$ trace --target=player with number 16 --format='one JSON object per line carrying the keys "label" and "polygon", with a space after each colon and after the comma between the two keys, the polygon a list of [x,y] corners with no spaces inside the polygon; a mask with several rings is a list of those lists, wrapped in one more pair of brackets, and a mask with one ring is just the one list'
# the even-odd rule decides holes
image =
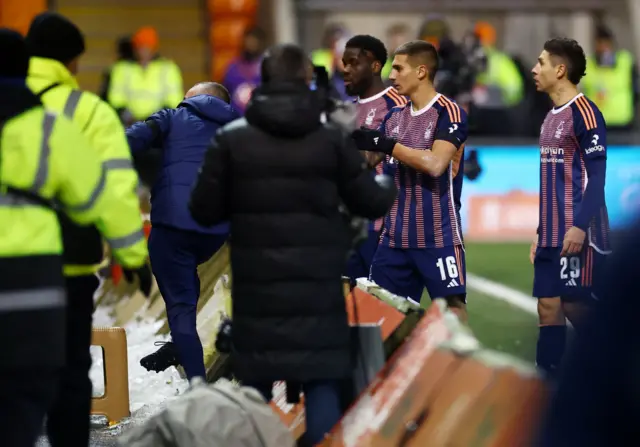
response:
{"label": "player with number 16", "polygon": [[387,154],[389,162],[384,165],[385,171],[392,176],[399,191],[398,197],[385,219],[380,243],[372,262],[370,279],[392,293],[419,301],[425,286],[432,299],[444,297],[453,311],[466,321],[466,285],[465,258],[459,211],[463,176],[464,145],[467,137],[467,115],[455,102],[436,92],[433,82],[439,63],[437,49],[425,41],[413,41],[400,46],[395,53],[390,78],[399,94],[409,96],[410,102],[405,105],[393,108],[386,117],[378,131],[363,129],[356,130],[353,135],[359,149]]}

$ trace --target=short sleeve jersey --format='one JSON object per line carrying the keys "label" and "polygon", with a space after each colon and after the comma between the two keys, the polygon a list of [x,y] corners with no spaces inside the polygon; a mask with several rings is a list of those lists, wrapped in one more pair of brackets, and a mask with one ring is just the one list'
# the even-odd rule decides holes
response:
{"label": "short sleeve jersey", "polygon": [[[365,99],[357,98],[357,128],[363,127],[371,129],[378,129],[381,125],[388,112],[394,107],[402,106],[407,102],[406,98],[398,94],[392,86],[375,95]],[[370,229],[377,231],[381,230],[385,218],[381,218],[374,221]],[[381,163],[375,167],[376,174],[382,173],[383,168]]]}
{"label": "short sleeve jersey", "polygon": [[385,135],[412,149],[430,150],[436,140],[444,140],[453,144],[457,150],[451,162],[443,174],[436,178],[416,170],[392,158],[385,166],[385,171],[393,176],[399,194],[385,220],[381,244],[401,248],[436,248],[459,245],[463,243],[460,214],[460,195],[462,190],[464,147],[467,137],[467,114],[452,100],[439,93],[431,102],[421,110],[414,111],[411,102],[403,106],[392,109],[387,116],[381,128]]}

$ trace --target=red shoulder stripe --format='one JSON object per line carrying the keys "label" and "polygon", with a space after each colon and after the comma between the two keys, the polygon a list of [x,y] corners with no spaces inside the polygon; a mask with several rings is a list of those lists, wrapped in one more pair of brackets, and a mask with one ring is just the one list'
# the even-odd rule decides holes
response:
{"label": "red shoulder stripe", "polygon": [[581,114],[585,124],[586,130],[591,130],[597,127],[595,115],[593,108],[589,102],[584,96],[579,96],[575,102]]}
{"label": "red shoulder stripe", "polygon": [[405,104],[407,102],[395,91],[396,90],[392,88],[387,91],[387,96],[394,102],[396,106],[401,106]]}
{"label": "red shoulder stripe", "polygon": [[438,99],[438,103],[446,108],[449,116],[449,118],[452,123],[457,122],[457,123],[461,122],[461,115],[459,107],[456,103],[441,95]]}

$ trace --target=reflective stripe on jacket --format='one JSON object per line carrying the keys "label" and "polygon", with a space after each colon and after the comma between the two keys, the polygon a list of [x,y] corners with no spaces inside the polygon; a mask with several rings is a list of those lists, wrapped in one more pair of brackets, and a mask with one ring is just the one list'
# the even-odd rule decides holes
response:
{"label": "reflective stripe on jacket", "polygon": [[89,141],[89,147],[101,160],[106,173],[104,181],[111,205],[105,209],[102,218],[96,227],[81,227],[72,222],[65,215],[60,216],[65,240],[65,273],[72,276],[89,274],[99,270],[103,258],[103,247],[100,234],[107,240],[116,259],[125,267],[137,267],[143,264],[148,256],[139,208],[139,201],[136,191],[138,178],[133,166],[124,130],[116,113],[108,104],[92,93],[78,90],[78,84],[66,67],[54,60],[34,57],[30,61],[28,85],[35,93],[43,92],[40,97],[46,108],[63,114],[73,122]]}
{"label": "reflective stripe on jacket", "polygon": [[2,227],[0,234],[0,312],[54,307],[64,305],[64,283],[62,279],[62,258],[63,246],[57,212],[62,212],[76,223],[83,225],[99,222],[110,205],[110,199],[105,193],[105,172],[100,160],[90,148],[88,141],[68,119],[45,111],[42,105],[31,108],[5,121],[0,136],[0,220]]}

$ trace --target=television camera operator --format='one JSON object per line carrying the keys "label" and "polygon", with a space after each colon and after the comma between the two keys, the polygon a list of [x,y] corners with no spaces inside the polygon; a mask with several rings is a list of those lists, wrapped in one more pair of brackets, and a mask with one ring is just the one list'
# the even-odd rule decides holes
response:
{"label": "television camera operator", "polygon": [[434,82],[438,92],[457,101],[467,112],[472,101],[472,93],[478,74],[484,71],[487,63],[487,59],[477,36],[472,33],[467,34],[461,43],[455,42],[452,38],[449,24],[440,16],[431,16],[424,21],[419,32],[419,39],[424,40],[436,46],[440,62],[440,66]]}
{"label": "television camera operator", "polygon": [[244,117],[225,126],[218,133],[207,153],[191,197],[190,208],[193,218],[206,227],[225,220],[230,221],[231,270],[233,281],[233,325],[230,356],[233,375],[245,384],[254,387],[269,401],[273,382],[282,380],[300,387],[305,394],[307,441],[315,445],[341,418],[340,383],[352,377],[354,362],[341,279],[351,242],[351,232],[341,208],[343,203],[350,213],[372,219],[383,216],[391,207],[397,192],[389,178],[380,176],[374,179],[347,133],[334,124],[321,120],[326,104],[322,88],[311,91],[312,65],[302,49],[294,45],[278,45],[267,52],[261,66],[263,84],[254,91]]}
{"label": "television camera operator", "polygon": [[[487,66],[487,57],[482,47],[479,37],[474,33],[467,33],[460,44],[456,43],[450,36],[451,29],[444,19],[438,16],[431,16],[424,21],[419,32],[419,38],[433,44],[438,50],[440,65],[434,83],[438,92],[455,100],[470,116],[470,131],[476,130],[478,118],[477,110],[473,104],[473,92],[478,74],[484,72]],[[465,176],[472,181],[478,178],[482,172],[477,153],[474,149],[467,147],[464,168]]]}

